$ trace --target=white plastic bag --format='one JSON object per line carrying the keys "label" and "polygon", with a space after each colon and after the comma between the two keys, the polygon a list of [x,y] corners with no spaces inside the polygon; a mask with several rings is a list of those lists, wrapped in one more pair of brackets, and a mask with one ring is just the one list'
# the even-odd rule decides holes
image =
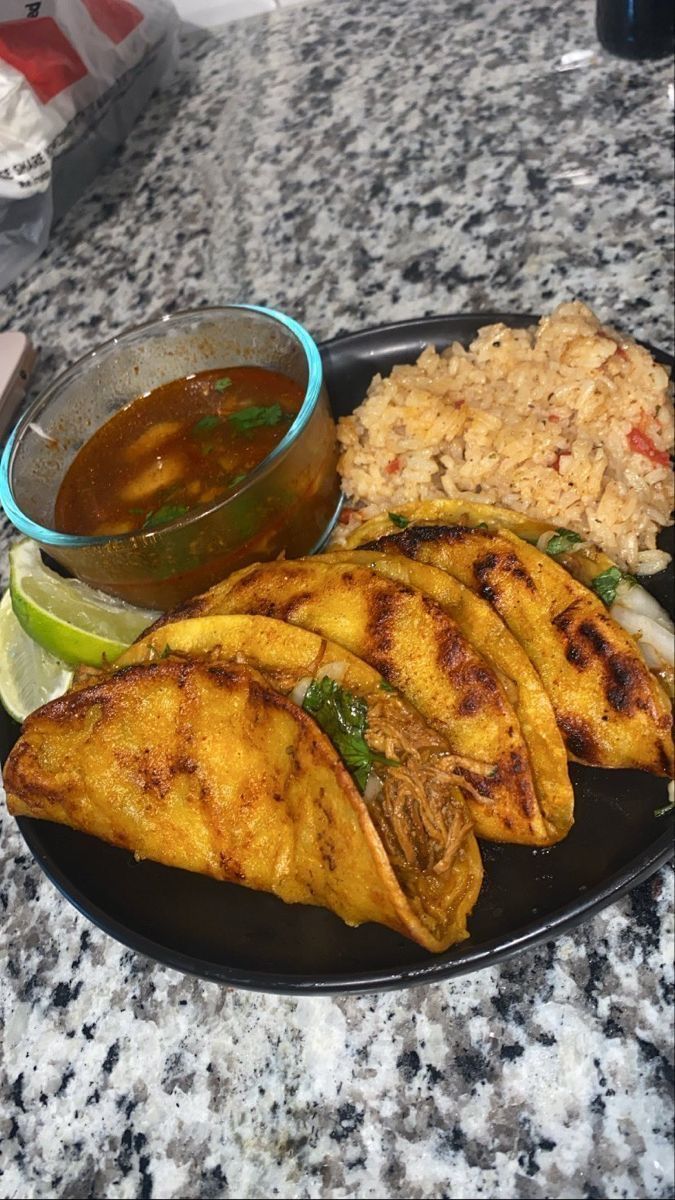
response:
{"label": "white plastic bag", "polygon": [[170,0],[41,0],[32,4],[21,0],[0,0],[0,291],[8,285],[38,257],[47,243],[52,220],[64,213],[93,179],[111,152],[124,140],[152,92],[168,77],[174,64],[177,17]]}

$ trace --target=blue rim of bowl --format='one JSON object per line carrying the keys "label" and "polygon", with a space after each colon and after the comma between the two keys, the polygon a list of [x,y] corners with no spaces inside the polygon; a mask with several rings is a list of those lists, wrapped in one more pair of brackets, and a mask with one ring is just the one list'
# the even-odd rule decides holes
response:
{"label": "blue rim of bowl", "polygon": [[[184,526],[207,515],[244,492],[289,448],[305,427],[317,404],[323,380],[323,369],[318,347],[309,333],[299,322],[279,311],[255,305],[233,303],[178,311],[127,329],[81,357],[60,373],[52,383],[38,395],[33,403],[19,419],[8,438],[0,462],[0,503],[9,519],[21,533],[47,546],[78,547],[124,542],[140,537],[151,538],[159,536],[168,530]],[[44,402],[45,394],[54,390],[82,365],[95,360],[97,356],[130,335],[161,326],[182,317],[192,317],[225,312],[229,310],[255,312],[272,319],[287,328],[296,338],[302,347],[308,367],[308,379],[301,408],[281,441],[247,476],[241,487],[229,493],[227,497],[208,506],[198,508],[159,529],[107,535],[79,535],[62,533],[44,527],[25,515],[15,502],[12,492],[9,473],[13,450],[18,437],[30,422],[36,409]]]}

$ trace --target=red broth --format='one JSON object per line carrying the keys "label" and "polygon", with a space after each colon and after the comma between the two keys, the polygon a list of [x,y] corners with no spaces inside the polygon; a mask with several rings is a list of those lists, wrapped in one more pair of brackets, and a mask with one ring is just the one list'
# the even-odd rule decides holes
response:
{"label": "red broth", "polygon": [[90,535],[118,534],[160,528],[187,514],[192,509],[213,503],[235,489],[284,437],[303,402],[303,388],[279,372],[252,366],[236,366],[203,371],[163,385],[138,398],[111,418],[85,443],[71,463],[58,491],[55,508],[55,525],[60,532]]}

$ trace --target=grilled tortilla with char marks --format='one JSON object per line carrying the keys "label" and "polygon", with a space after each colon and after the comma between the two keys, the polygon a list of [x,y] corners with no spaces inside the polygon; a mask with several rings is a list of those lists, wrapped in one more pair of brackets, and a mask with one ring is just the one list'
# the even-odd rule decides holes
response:
{"label": "grilled tortilla with char marks", "polygon": [[429,500],[419,500],[399,505],[394,513],[382,512],[364,521],[351,531],[345,542],[347,548],[356,549],[383,536],[394,533],[408,524],[464,525],[474,527],[480,524],[492,530],[509,529],[528,542],[536,543],[541,534],[554,527],[517,511],[501,506],[463,499],[440,498]]}
{"label": "grilled tortilla with char marks", "polygon": [[464,526],[412,525],[366,545],[379,553],[406,556],[442,568],[491,604],[530,657],[550,697],[570,757],[585,764],[613,768],[636,768],[667,776],[672,770],[673,756],[670,706],[664,691],[648,669],[631,638],[608,614],[599,599],[553,560],[507,530],[495,531]]}
{"label": "grilled tortilla with char marks", "polygon": [[[556,533],[556,524],[530,517],[523,513],[500,506],[471,501],[446,498],[445,499],[423,500],[400,505],[395,513],[384,512],[368,519],[352,531],[344,543],[347,548],[358,549],[408,525],[465,526],[473,528],[481,526],[493,532],[508,530],[530,544],[536,545],[544,535]],[[556,561],[583,584],[589,586],[598,575],[614,567],[615,563],[594,544],[584,541],[579,549],[556,553]]]}
{"label": "grilled tortilla with char marks", "polygon": [[459,760],[457,770],[464,778],[468,804],[477,835],[493,840],[530,844],[543,844],[551,838],[542,819],[527,750],[518,720],[504,689],[486,662],[468,643],[451,617],[427,595],[361,566],[314,559],[257,564],[239,572],[160,619],[154,629],[167,622],[202,615],[245,613],[265,615],[307,628],[346,647],[376,669],[412,703],[428,723],[443,733]]}
{"label": "grilled tortilla with char marks", "polygon": [[[466,918],[477,897],[482,878],[480,857],[458,788],[445,779],[441,798],[433,788],[416,813],[411,813],[409,799],[391,820],[387,806],[395,803],[400,782],[385,787],[375,820],[335,748],[310,715],[278,690],[271,678],[247,665],[216,657],[195,659],[173,656],[116,669],[99,682],[53,701],[30,716],[4,770],[10,812],[60,822],[155,861],[276,894],[286,902],[325,905],[350,924],[377,920],[436,952],[467,936]],[[389,712],[386,722],[394,728],[393,743],[407,760],[406,741],[424,740],[417,714]],[[445,751],[430,735],[425,764],[433,772],[435,750]],[[373,671],[365,681],[364,670],[358,674],[363,685],[375,690],[380,681]],[[427,836],[425,824],[432,821],[435,837]],[[391,774],[404,773],[407,761]]]}
{"label": "grilled tortilla with char marks", "polygon": [[344,544],[349,548],[362,547],[410,525],[463,526],[484,528],[496,533],[506,529],[550,555],[577,580],[595,593],[607,607],[611,616],[634,640],[647,666],[672,703],[675,693],[675,649],[673,623],[669,615],[640,581],[625,571],[578,531],[557,528],[553,525],[508,508],[467,500],[445,498],[412,502],[399,506],[397,512],[383,512],[367,520],[351,532]]}
{"label": "grilled tortilla with char marks", "polygon": [[259,670],[274,687],[300,704],[311,681],[331,680],[367,705],[367,745],[378,754],[363,798],[413,908],[421,894],[428,909],[444,903],[443,875],[463,861],[479,884],[478,852],[461,790],[463,782],[446,739],[428,725],[408,701],[388,687],[377,672],[344,648],[307,630],[263,616],[233,615],[198,618],[167,625],[143,638],[122,655],[115,666],[152,660],[158,656],[205,656],[212,662],[235,660]]}
{"label": "grilled tortilla with char marks", "polygon": [[574,794],[568,771],[567,754],[551,703],[539,676],[523,649],[490,606],[448,573],[433,566],[397,555],[355,550],[322,554],[323,561],[349,562],[368,567],[380,574],[413,587],[429,596],[454,619],[467,641],[481,654],[502,684],[518,718],[525,743],[539,806],[530,821],[531,842],[542,845],[553,844],[568,833],[573,823]]}

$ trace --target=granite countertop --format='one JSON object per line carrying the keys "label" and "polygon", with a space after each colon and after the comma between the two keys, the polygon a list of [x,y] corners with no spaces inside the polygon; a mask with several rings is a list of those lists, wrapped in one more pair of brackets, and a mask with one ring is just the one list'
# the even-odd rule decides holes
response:
{"label": "granite countertop", "polygon": [[[415,315],[501,307],[535,312],[575,295],[590,301],[602,316],[659,345],[671,344],[671,87],[667,63],[629,64],[597,49],[588,0],[485,0],[448,4],[442,0],[330,0],[231,25],[218,37],[187,31],[175,84],[149,104],[128,142],[57,229],[43,258],[0,298],[0,324],[28,331],[42,348],[36,386],[96,342],[156,313],[240,298],[284,308],[321,336]],[[670,1197],[673,1189],[671,1125],[672,870],[664,869],[624,899],[557,941],[470,977],[407,992],[348,998],[280,998],[232,991],[166,970],[121,947],[83,919],[41,874],[3,809],[0,901],[2,906],[4,1053],[0,1195],[7,1197],[324,1197]]]}

